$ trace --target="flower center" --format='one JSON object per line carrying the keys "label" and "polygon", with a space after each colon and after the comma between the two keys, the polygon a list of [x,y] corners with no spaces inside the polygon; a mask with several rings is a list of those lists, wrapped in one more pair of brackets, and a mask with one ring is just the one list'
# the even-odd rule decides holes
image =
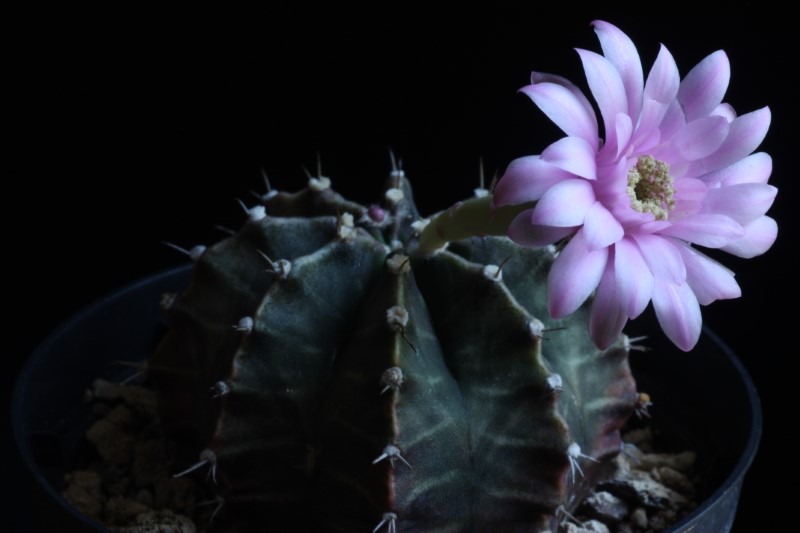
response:
{"label": "flower center", "polygon": [[669,166],[662,161],[655,159],[651,156],[647,155],[638,158],[637,162],[628,172],[628,194],[631,199],[631,207],[638,212],[653,214],[656,220],[667,220],[669,211],[675,208],[676,202],[674,198],[675,190],[673,186],[673,180],[669,175]]}

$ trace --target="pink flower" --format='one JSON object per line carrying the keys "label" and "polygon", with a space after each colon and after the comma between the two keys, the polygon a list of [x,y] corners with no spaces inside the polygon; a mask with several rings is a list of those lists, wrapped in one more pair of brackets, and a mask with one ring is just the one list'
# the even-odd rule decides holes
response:
{"label": "pink flower", "polygon": [[608,22],[593,22],[604,56],[587,50],[578,50],[590,89],[600,111],[605,139],[600,138],[597,119],[589,101],[575,85],[560,76],[533,72],[532,84],[521,89],[567,135],[536,155],[512,160],[494,192],[495,207],[536,201],[536,205],[518,215],[509,227],[508,236],[521,245],[537,247],[569,239],[550,271],[548,282],[549,313],[557,319],[573,312],[596,290],[590,321],[591,336],[601,349],[612,343],[628,320],[639,315],[652,300],[660,325],[671,340],[686,352],[696,344],[701,330],[700,305],[742,295],[732,272],[693,247],[717,248],[741,257],[752,257],[767,251],[777,236],[777,222],[765,215],[778,190],[767,183],[772,167],[770,155],[753,152],[765,137],[771,118],[768,107],[737,117],[732,107],[722,101],[730,76],[730,65],[723,50],[711,54],[694,67],[681,82],[672,54],[663,45],[645,82],[638,52],[630,38]]}

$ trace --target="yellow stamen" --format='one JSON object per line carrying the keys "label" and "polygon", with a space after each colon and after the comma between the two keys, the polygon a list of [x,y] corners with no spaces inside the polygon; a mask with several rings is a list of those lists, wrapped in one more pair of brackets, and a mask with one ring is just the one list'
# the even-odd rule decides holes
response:
{"label": "yellow stamen", "polygon": [[631,207],[638,212],[653,214],[656,220],[667,220],[669,211],[675,210],[676,203],[674,196],[676,191],[673,185],[673,180],[669,173],[669,168],[667,164],[648,155],[637,158],[636,165],[628,171],[628,194],[631,199]]}

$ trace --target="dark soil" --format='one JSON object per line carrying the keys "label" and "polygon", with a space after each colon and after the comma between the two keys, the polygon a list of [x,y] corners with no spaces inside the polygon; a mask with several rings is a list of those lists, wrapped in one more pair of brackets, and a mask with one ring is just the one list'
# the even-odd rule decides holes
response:
{"label": "dark soil", "polygon": [[[142,385],[121,385],[98,379],[86,394],[86,399],[97,418],[86,433],[92,459],[67,475],[64,496],[76,509],[117,533],[201,533],[208,530],[223,502],[214,492],[208,465],[202,464],[184,475],[178,475],[175,446],[166,439],[158,422],[154,392]],[[624,448],[615,460],[613,473],[599,483],[595,491],[579,505],[574,513],[563,512],[559,531],[571,533],[654,533],[662,531],[696,508],[695,453],[690,451],[679,453],[657,453],[654,449],[655,440],[651,427],[646,426],[626,432]]]}

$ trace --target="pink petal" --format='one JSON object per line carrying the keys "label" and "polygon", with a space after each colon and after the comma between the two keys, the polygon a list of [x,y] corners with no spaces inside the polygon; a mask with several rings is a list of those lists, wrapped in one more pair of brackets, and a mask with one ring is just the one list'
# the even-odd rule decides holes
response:
{"label": "pink petal", "polygon": [[607,209],[599,202],[595,202],[589,209],[586,214],[583,224],[583,233],[590,247],[594,249],[606,247],[620,240],[624,235],[624,231],[621,225]]}
{"label": "pink petal", "polygon": [[[679,161],[678,163],[672,162],[670,165],[670,175],[674,178],[672,179],[679,178],[688,177],[687,173],[691,165],[696,163],[691,163],[687,161]],[[653,157],[657,159],[666,160],[665,158],[660,158],[653,155]],[[658,147],[652,151],[657,153]]]}
{"label": "pink petal", "polygon": [[603,350],[609,347],[618,337],[627,321],[627,317],[621,307],[619,301],[613,264],[610,260],[607,264],[593,301],[589,327],[591,336],[597,347]]}
{"label": "pink petal", "polygon": [[596,172],[595,151],[587,141],[579,137],[565,137],[549,145],[541,155],[541,159],[550,163],[566,171],[591,180],[596,180]]}
{"label": "pink petal", "polygon": [[719,248],[741,238],[744,234],[742,226],[728,216],[717,214],[697,214],[674,222],[671,226],[661,231],[660,234],[672,236],[691,243],[710,248]]}
{"label": "pink petal", "polygon": [[679,248],[687,270],[687,282],[701,305],[707,305],[717,300],[741,297],[741,290],[734,278],[733,272],[714,260],[688,246]]}
{"label": "pink petal", "polygon": [[628,317],[635,318],[645,309],[652,296],[654,284],[654,278],[647,265],[637,245],[629,238],[625,238],[615,244],[614,267],[618,294],[617,298]]}
{"label": "pink petal", "polygon": [[554,74],[533,71],[531,74],[531,84],[550,83],[562,86],[569,91],[589,115],[594,119],[595,117],[595,112],[590,102],[581,89],[576,86],[573,82],[562,76]]}
{"label": "pink petal", "polygon": [[696,297],[687,283],[673,284],[661,279],[656,278],[653,299],[653,304],[659,322],[667,337],[681,349],[685,351],[691,350],[697,342],[701,331],[702,321],[699,304]]}
{"label": "pink petal", "polygon": [[700,177],[705,183],[711,187],[718,186],[729,186],[746,183],[753,183],[766,184],[772,172],[772,159],[767,153],[759,152],[751,155],[731,165],[724,168]]}
{"label": "pink petal", "polygon": [[730,129],[727,137],[717,151],[700,162],[703,171],[708,172],[720,169],[739,161],[756,150],[765,137],[771,123],[771,112],[767,106],[758,110],[740,116],[730,123]]}
{"label": "pink petal", "polygon": [[644,96],[652,100],[661,104],[669,104],[676,98],[680,85],[679,71],[673,57],[667,48],[662,45],[658,55],[649,73],[644,89]]}
{"label": "pink petal", "polygon": [[645,84],[641,115],[636,129],[637,133],[634,137],[637,141],[643,135],[650,135],[649,132],[656,131],[665,115],[670,104],[676,97],[680,83],[679,71],[670,52],[662,45],[656,60],[651,69]]}
{"label": "pink petal", "polygon": [[662,139],[668,139],[687,122],[687,120],[682,107],[677,99],[672,101],[667,109],[659,126],[661,133]]}
{"label": "pink petal", "polygon": [[776,239],[778,230],[775,220],[767,216],[763,216],[747,224],[744,228],[745,235],[740,239],[720,249],[734,255],[745,258],[751,258],[762,254],[770,248]]}
{"label": "pink petal", "polygon": [[544,161],[538,156],[526,156],[511,161],[504,174],[495,187],[493,195],[494,206],[515,205],[539,199],[550,188],[561,181],[575,178],[572,174]]}
{"label": "pink petal", "polygon": [[595,202],[595,197],[591,182],[577,178],[562,181],[550,188],[541,198],[534,209],[531,221],[534,225],[556,226],[560,227],[577,226],[583,224],[586,213]]}
{"label": "pink petal", "polygon": [[665,220],[652,220],[647,222],[643,223],[636,228],[637,233],[650,234],[658,233],[672,225],[672,222]]}
{"label": "pink petal", "polygon": [[615,128],[616,116],[621,113],[627,114],[628,110],[627,98],[624,86],[619,74],[612,64],[605,58],[597,53],[581,49],[577,49],[583,64],[589,86],[602,115],[606,134],[606,147],[613,151],[617,146]]}
{"label": "pink petal", "polygon": [[681,284],[685,281],[686,275],[685,267],[676,246],[671,239],[654,235],[645,235],[636,233],[633,236],[649,269],[656,278],[675,285]]}
{"label": "pink petal", "polygon": [[647,129],[640,127],[634,134],[632,137],[631,143],[635,145],[635,148],[638,153],[649,153],[654,147],[660,143],[662,137],[661,132],[658,128]]}
{"label": "pink petal", "polygon": [[720,116],[725,118],[728,123],[732,122],[737,116],[736,112],[731,105],[726,103],[723,103],[716,107],[711,113],[711,116]]}
{"label": "pink petal", "polygon": [[558,256],[552,265],[548,278],[548,304],[550,315],[555,318],[561,318],[575,311],[589,296],[597,286],[604,271],[608,256],[608,248],[592,250],[584,238],[580,229]]}
{"label": "pink petal", "polygon": [[627,193],[628,173],[629,168],[633,166],[636,160],[635,157],[631,159],[625,157],[621,157],[615,162],[598,167],[598,180],[592,183],[595,190],[595,194],[599,200],[603,201],[607,206],[611,206],[620,201],[626,206],[630,206],[630,198]]}
{"label": "pink petal", "polygon": [[727,215],[743,226],[764,215],[772,204],[777,193],[777,188],[769,184],[744,183],[730,186],[709,189],[703,204],[702,212]]}
{"label": "pink petal", "polygon": [[692,161],[708,156],[718,149],[726,139],[729,129],[729,124],[723,117],[715,116],[709,116],[688,123],[675,133],[671,140],[683,158],[687,160]]}
{"label": "pink petal", "polygon": [[641,213],[632,209],[628,206],[623,209],[616,206],[611,211],[614,216],[626,230],[629,235],[633,232],[647,234],[656,232],[649,227],[654,223],[657,224],[657,228],[662,227],[661,221],[653,221],[653,215],[646,213]]}
{"label": "pink petal", "polygon": [[593,21],[593,25],[598,36],[604,55],[619,73],[623,83],[628,102],[628,106],[626,112],[629,116],[638,118],[642,105],[643,83],[643,74],[642,67],[638,52],[632,40],[624,33],[615,26],[605,21]]}
{"label": "pink petal", "polygon": [[724,51],[719,50],[706,57],[689,72],[680,85],[677,98],[682,107],[688,122],[707,116],[721,103],[728,86],[730,78],[730,66],[728,58]]}
{"label": "pink petal", "polygon": [[633,133],[633,125],[630,117],[626,114],[619,113],[615,120],[615,130],[617,142],[617,148],[615,158],[618,158],[627,148]]}
{"label": "pink petal", "polygon": [[675,190],[673,197],[676,202],[676,209],[669,214],[670,219],[678,219],[687,217],[695,214],[701,211],[703,207],[703,203],[708,193],[708,187],[703,181],[693,178],[679,178],[674,180],[673,187]]}
{"label": "pink petal", "polygon": [[533,73],[531,78],[541,80],[519,90],[529,96],[538,107],[560,128],[568,135],[582,137],[596,150],[599,143],[597,121],[593,109],[588,101],[572,83],[563,78],[552,75]]}
{"label": "pink petal", "polygon": [[520,245],[532,248],[536,248],[555,243],[567,237],[578,229],[577,227],[562,227],[540,226],[531,224],[531,216],[533,208],[521,212],[517,215],[509,226],[508,231],[509,238]]}

